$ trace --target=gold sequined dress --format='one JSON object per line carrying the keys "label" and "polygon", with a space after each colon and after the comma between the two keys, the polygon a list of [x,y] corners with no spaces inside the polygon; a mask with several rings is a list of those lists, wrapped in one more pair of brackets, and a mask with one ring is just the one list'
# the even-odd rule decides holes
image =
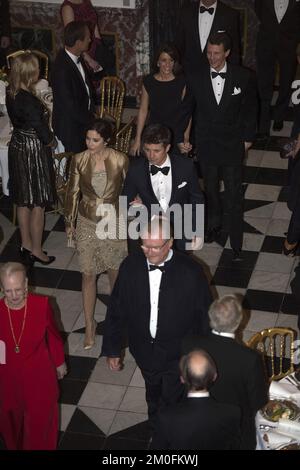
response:
{"label": "gold sequined dress", "polygon": [[[109,269],[118,269],[120,264],[127,255],[127,243],[126,239],[120,240],[114,236],[119,234],[118,228],[113,234],[108,234],[107,238],[99,239],[99,230],[95,222],[84,217],[79,213],[77,218],[76,235],[76,241],[78,256],[80,271],[86,274],[99,274]],[[91,183],[98,197],[102,198],[107,182],[107,176],[105,171],[94,172],[91,179]]]}

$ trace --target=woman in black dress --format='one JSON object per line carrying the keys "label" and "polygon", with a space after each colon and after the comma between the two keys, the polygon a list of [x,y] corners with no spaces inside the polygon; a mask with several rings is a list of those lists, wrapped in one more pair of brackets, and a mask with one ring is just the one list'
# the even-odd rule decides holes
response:
{"label": "woman in black dress", "polygon": [[[184,75],[180,72],[178,52],[172,45],[165,44],[160,47],[156,55],[155,65],[156,71],[152,74],[147,75],[143,80],[141,100],[137,121],[137,127],[136,136],[131,149],[131,155],[138,155],[141,150],[141,136],[148,116],[147,124],[160,124],[169,128],[173,133],[173,138],[176,129],[181,103],[184,97],[186,90],[186,81]],[[185,136],[185,142],[189,142],[189,127]],[[174,147],[172,150],[177,151]]]}
{"label": "woman in black dress", "polygon": [[46,255],[42,249],[42,237],[44,225],[44,214],[45,206],[55,203],[56,196],[55,191],[55,181],[51,149],[54,144],[54,137],[49,128],[47,110],[40,100],[35,96],[34,86],[39,76],[39,63],[37,58],[27,50],[25,53],[15,58],[12,65],[9,79],[10,85],[6,100],[8,113],[13,126],[13,131],[8,151],[9,169],[9,189],[12,200],[17,206],[17,215],[21,236],[22,245],[20,249],[22,258],[26,262],[32,262],[37,261],[43,264],[49,264],[54,261],[55,257]]}

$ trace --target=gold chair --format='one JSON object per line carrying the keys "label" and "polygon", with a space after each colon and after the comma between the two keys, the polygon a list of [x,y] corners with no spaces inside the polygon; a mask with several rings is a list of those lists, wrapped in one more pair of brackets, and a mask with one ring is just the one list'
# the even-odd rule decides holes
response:
{"label": "gold chair", "polygon": [[44,78],[44,79],[48,80],[49,64],[49,59],[46,53],[43,52],[38,50],[17,50],[7,55],[6,59],[7,61],[7,66],[9,70],[11,67],[12,60],[16,57],[25,53],[26,52],[31,52],[35,55],[36,55],[39,61],[40,67],[40,78]]}
{"label": "gold chair", "polygon": [[128,154],[130,149],[131,137],[135,120],[134,116],[130,121],[126,124],[117,132],[116,131],[114,143],[112,145],[113,148],[117,150],[126,154]]}
{"label": "gold chair", "polygon": [[123,104],[125,93],[125,87],[124,83],[120,78],[113,76],[107,76],[102,79],[100,85],[100,95],[101,99],[100,106],[100,110],[99,114],[100,118],[106,118],[110,119],[114,122],[117,133],[120,127],[123,108]]}
{"label": "gold chair", "polygon": [[[262,354],[265,370],[270,382],[274,380],[278,380],[290,374],[294,371],[294,363],[293,365],[294,353],[293,346],[295,335],[294,331],[289,328],[273,328],[265,329],[253,335],[247,342],[248,347],[256,350]],[[286,367],[288,363],[290,367]]]}

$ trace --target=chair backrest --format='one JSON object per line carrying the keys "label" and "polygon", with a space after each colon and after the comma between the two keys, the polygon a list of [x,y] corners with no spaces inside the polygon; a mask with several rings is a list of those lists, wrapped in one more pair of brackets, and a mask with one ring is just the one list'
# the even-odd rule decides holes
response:
{"label": "chair backrest", "polygon": [[112,145],[112,147],[121,152],[128,154],[129,152],[131,141],[131,137],[133,129],[135,119],[134,117],[117,132],[116,133],[114,142]]}
{"label": "chair backrest", "polygon": [[123,108],[123,104],[125,92],[125,86],[123,81],[119,78],[115,76],[108,76],[101,79],[100,90],[100,95],[101,99],[100,106],[100,118],[108,117],[106,118],[112,118],[118,131],[120,127]]}
{"label": "chair backrest", "polygon": [[289,328],[279,328],[274,327],[274,328],[265,329],[255,334],[248,340],[247,344],[250,348],[255,349],[261,353],[263,358],[266,373],[270,381],[275,380],[279,380],[287,375],[291,374],[294,370],[294,363],[293,365],[294,353],[293,346],[295,335],[293,330]]}
{"label": "chair backrest", "polygon": [[44,79],[48,80],[49,64],[49,59],[47,54],[41,51],[37,50],[25,50],[21,49],[23,50],[19,50],[9,53],[6,58],[7,62],[7,66],[9,70],[11,68],[12,60],[16,57],[25,53],[26,52],[32,52],[38,58],[40,66],[40,78],[44,78]]}

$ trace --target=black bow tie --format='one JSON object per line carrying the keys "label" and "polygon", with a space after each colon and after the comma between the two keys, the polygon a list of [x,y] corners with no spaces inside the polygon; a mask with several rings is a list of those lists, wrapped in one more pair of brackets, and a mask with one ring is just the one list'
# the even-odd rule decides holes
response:
{"label": "black bow tie", "polygon": [[207,8],[203,6],[200,6],[200,13],[204,13],[207,12],[211,15],[213,14],[214,10],[214,8],[213,7]]}
{"label": "black bow tie", "polygon": [[213,79],[217,77],[218,76],[219,76],[223,79],[227,78],[226,77],[226,73],[224,72],[216,72],[212,71],[211,74],[211,76]]}
{"label": "black bow tie", "polygon": [[149,271],[153,271],[157,269],[158,269],[162,272],[166,271],[165,270],[165,266],[163,265],[164,266],[152,265],[150,263],[149,267]]}
{"label": "black bow tie", "polygon": [[170,167],[167,166],[162,168],[158,167],[154,165],[151,165],[150,168],[151,175],[156,175],[159,171],[163,173],[165,175],[167,175],[169,173]]}

